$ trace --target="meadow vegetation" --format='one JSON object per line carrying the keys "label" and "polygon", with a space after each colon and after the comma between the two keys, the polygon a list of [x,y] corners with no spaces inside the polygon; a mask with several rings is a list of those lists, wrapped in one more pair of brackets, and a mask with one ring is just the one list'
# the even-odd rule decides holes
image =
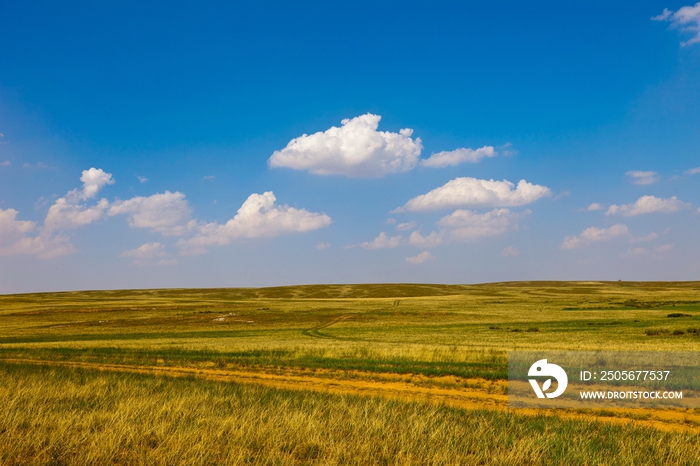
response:
{"label": "meadow vegetation", "polygon": [[639,464],[697,464],[700,413],[588,413],[581,417],[508,412],[504,405],[508,349],[657,351],[700,351],[700,282],[517,282],[476,285],[320,285],[255,289],[139,290],[50,293],[0,296],[0,400],[0,459],[3,464]]}

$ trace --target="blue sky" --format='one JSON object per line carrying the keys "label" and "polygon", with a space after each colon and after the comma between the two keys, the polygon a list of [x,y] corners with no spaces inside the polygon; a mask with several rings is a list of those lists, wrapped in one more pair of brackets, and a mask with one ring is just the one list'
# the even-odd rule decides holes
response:
{"label": "blue sky", "polygon": [[467,283],[530,279],[700,280],[700,99],[700,3],[642,2],[497,2],[466,3],[360,2],[332,5],[322,2],[234,3],[149,2],[79,3],[3,2],[0,10],[0,293],[109,288],[254,286],[312,283],[415,282]]}

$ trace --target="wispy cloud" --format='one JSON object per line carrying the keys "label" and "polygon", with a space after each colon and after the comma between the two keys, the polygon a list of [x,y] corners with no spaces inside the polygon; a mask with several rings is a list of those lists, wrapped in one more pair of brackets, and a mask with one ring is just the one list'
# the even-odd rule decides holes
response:
{"label": "wispy cloud", "polygon": [[137,176],[137,178],[141,184],[148,182],[150,180],[146,177],[142,176]]}
{"label": "wispy cloud", "polygon": [[574,249],[582,247],[592,243],[609,241],[617,238],[629,236],[629,230],[627,226],[623,224],[617,224],[607,228],[603,228],[591,227],[584,230],[580,235],[574,236],[566,236],[560,247],[564,250]]}
{"label": "wispy cloud", "polygon": [[633,170],[626,172],[626,176],[630,179],[631,183],[638,185],[647,185],[655,183],[660,179],[657,173],[653,171],[635,171]]}
{"label": "wispy cloud", "polygon": [[424,251],[415,256],[405,258],[405,261],[410,264],[417,265],[423,264],[423,263],[434,260],[435,258],[430,252]]}
{"label": "wispy cloud", "polygon": [[455,166],[462,163],[476,163],[485,158],[493,157],[497,154],[493,146],[485,146],[477,149],[465,148],[461,148],[451,151],[444,151],[433,154],[427,159],[421,161],[422,166],[434,168],[440,168],[450,166]]}
{"label": "wispy cloud", "polygon": [[437,228],[426,235],[422,235],[419,231],[413,231],[406,239],[400,235],[391,237],[383,232],[371,242],[363,242],[360,246],[366,249],[394,248],[403,245],[424,248],[432,248],[450,242],[468,242],[475,241],[485,238],[501,235],[519,228],[518,222],[530,214],[529,210],[519,213],[513,212],[508,209],[495,209],[489,212],[482,213],[466,210],[456,210],[452,214],[442,217],[436,224]]}
{"label": "wispy cloud", "polygon": [[683,32],[689,32],[693,36],[688,40],[681,43],[681,47],[700,42],[700,1],[692,6],[684,6],[675,11],[664,9],[660,15],[652,17],[651,20],[670,22],[672,28],[679,28]]}
{"label": "wispy cloud", "polygon": [[407,231],[416,228],[417,224],[415,221],[409,221],[411,222],[406,222],[396,225],[396,230],[399,231]]}
{"label": "wispy cloud", "polygon": [[516,247],[510,245],[501,250],[500,255],[502,257],[517,257],[521,255],[521,251]]}
{"label": "wispy cloud", "polygon": [[166,255],[165,249],[164,245],[158,242],[154,242],[150,243],[146,243],[141,246],[137,248],[125,251],[121,255],[121,257],[130,257],[138,259],[150,259],[158,257],[162,257]]}

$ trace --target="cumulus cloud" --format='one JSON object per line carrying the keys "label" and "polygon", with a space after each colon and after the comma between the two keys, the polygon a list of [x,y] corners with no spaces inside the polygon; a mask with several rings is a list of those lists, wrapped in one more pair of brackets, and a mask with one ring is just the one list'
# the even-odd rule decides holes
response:
{"label": "cumulus cloud", "polygon": [[63,197],[58,199],[49,209],[44,225],[49,230],[68,229],[77,228],[81,226],[89,224],[101,218],[109,205],[108,201],[105,199],[100,200],[96,205],[89,207],[83,204],[77,203],[72,199],[68,197]]}
{"label": "cumulus cloud", "polygon": [[682,209],[690,208],[692,204],[682,202],[675,196],[668,199],[659,198],[649,195],[640,197],[634,204],[619,205],[611,205],[606,212],[607,216],[619,214],[625,216],[633,216],[652,213],[675,213]]}
{"label": "cumulus cloud", "polygon": [[399,235],[392,237],[387,236],[385,232],[381,232],[377,238],[370,242],[364,242],[360,244],[361,248],[372,250],[379,249],[394,248],[398,246],[402,243],[402,237],[403,236]]}
{"label": "cumulus cloud", "polygon": [[186,253],[204,253],[207,246],[225,245],[236,239],[267,237],[273,237],[288,233],[305,232],[314,230],[328,226],[331,222],[331,218],[325,214],[312,212],[283,205],[277,205],[274,193],[270,191],[262,194],[251,194],[238,210],[236,215],[223,225],[215,222],[196,226],[196,236],[178,241],[178,246]]}
{"label": "cumulus cloud", "polygon": [[0,255],[22,254],[36,255],[42,258],[51,258],[75,252],[67,237],[56,231],[75,228],[92,223],[102,217],[109,204],[106,199],[101,199],[94,205],[88,205],[87,201],[96,197],[99,191],[106,185],[113,184],[112,175],[100,169],[92,168],[83,171],[80,179],[83,184],[82,188],[77,188],[70,191],[64,196],[56,200],[50,207],[42,227],[38,228],[34,222],[16,220],[17,211],[13,209],[1,211],[0,220]]}
{"label": "cumulus cloud", "polygon": [[459,242],[468,242],[500,235],[519,228],[518,222],[530,214],[529,210],[518,213],[503,208],[480,214],[476,212],[467,210],[457,210],[451,214],[442,218],[436,223],[438,229],[425,236],[416,231],[411,234],[408,239],[408,244],[414,246],[428,248],[452,241]]}
{"label": "cumulus cloud", "polygon": [[91,168],[83,171],[80,179],[83,183],[83,190],[79,194],[80,199],[85,200],[95,197],[104,185],[110,185],[115,183],[111,174],[105,172],[101,169]]}
{"label": "cumulus cloud", "polygon": [[415,231],[411,233],[408,239],[408,244],[412,246],[426,248],[434,247],[438,246],[442,244],[445,238],[445,231],[433,231],[426,236],[422,236],[419,231]]}
{"label": "cumulus cloud", "polygon": [[410,171],[418,162],[422,147],[420,138],[411,139],[413,129],[402,129],[397,133],[377,131],[381,116],[368,113],[351,119],[343,119],[341,127],[332,127],[325,131],[309,135],[305,134],[290,141],[285,148],[274,152],[267,162],[271,168],[285,167],[297,170],[305,170],[318,175],[339,175],[356,178],[378,178],[387,174]]}
{"label": "cumulus cloud", "polygon": [[629,230],[627,226],[623,224],[616,224],[608,228],[603,228],[591,227],[585,230],[579,236],[567,236],[561,245],[561,249],[566,250],[579,248],[594,242],[604,242],[629,235]]}
{"label": "cumulus cloud", "polygon": [[35,222],[18,220],[15,218],[19,212],[14,209],[8,209],[4,210],[0,208],[0,238],[8,238],[10,237],[21,236],[33,230],[36,226]]}
{"label": "cumulus cloud", "polygon": [[425,262],[434,260],[435,258],[430,252],[424,251],[415,256],[405,258],[407,263],[417,265],[425,263]]}
{"label": "cumulus cloud", "polygon": [[60,198],[50,207],[43,225],[49,231],[75,228],[92,223],[102,217],[109,205],[107,199],[101,199],[96,205],[88,206],[85,202],[95,197],[104,186],[114,184],[113,176],[101,169],[91,168],[83,171],[80,179],[83,183],[82,189],[75,189],[68,192],[65,196]]}
{"label": "cumulus cloud", "polygon": [[66,238],[58,236],[54,236],[44,233],[38,232],[36,226],[35,222],[29,221],[17,220],[16,217],[19,212],[14,209],[0,209],[0,256],[5,255],[37,255],[42,258],[52,258],[71,253],[75,251]]}
{"label": "cumulus cloud", "polygon": [[700,42],[700,1],[693,6],[684,6],[674,12],[665,8],[660,15],[651,18],[652,20],[670,22],[672,27],[679,28],[684,32],[689,32],[693,35],[688,41],[681,42],[681,46],[686,46],[691,44]]}
{"label": "cumulus cloud", "polygon": [[475,179],[470,177],[461,177],[450,181],[444,185],[425,194],[417,196],[410,200],[402,207],[395,209],[395,212],[433,210],[460,207],[506,207],[519,206],[531,203],[543,197],[551,196],[551,190],[544,186],[531,184],[524,180],[520,181],[517,186],[506,180],[500,181]]}
{"label": "cumulus cloud", "polygon": [[166,255],[165,249],[164,245],[158,242],[154,242],[150,243],[146,243],[141,246],[137,248],[125,251],[121,255],[121,257],[130,257],[138,259],[150,259],[158,257],[162,257]]}
{"label": "cumulus cloud", "polygon": [[511,245],[506,247],[500,252],[500,256],[503,257],[517,257],[521,255],[521,251],[516,247],[515,247]]}
{"label": "cumulus cloud", "polygon": [[462,163],[476,163],[484,158],[493,157],[497,154],[493,146],[485,146],[475,150],[470,148],[461,148],[451,151],[444,151],[433,154],[427,159],[421,161],[421,165],[433,168],[440,168],[450,166],[455,166]]}
{"label": "cumulus cloud", "polygon": [[648,185],[657,182],[659,178],[657,173],[653,171],[626,171],[626,176],[630,179],[631,183],[638,185]]}
{"label": "cumulus cloud", "polygon": [[604,208],[604,206],[598,203],[593,203],[589,205],[586,210],[589,211],[594,211],[603,210]]}
{"label": "cumulus cloud", "polygon": [[166,236],[174,236],[183,235],[194,228],[194,221],[190,221],[191,210],[184,194],[179,192],[166,191],[162,193],[157,193],[147,197],[137,196],[127,200],[115,200],[107,212],[109,216],[123,214],[127,215],[127,220],[130,227],[135,228],[146,228],[160,233]]}

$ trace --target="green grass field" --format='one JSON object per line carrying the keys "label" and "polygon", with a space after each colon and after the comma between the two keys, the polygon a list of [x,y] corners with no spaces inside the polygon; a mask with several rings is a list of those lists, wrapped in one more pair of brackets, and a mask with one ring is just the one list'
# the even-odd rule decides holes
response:
{"label": "green grass field", "polygon": [[508,349],[700,351],[700,282],[663,283],[607,282],[517,282],[477,285],[322,285],[251,289],[97,291],[0,296],[0,374],[3,400],[0,409],[0,457],[2,464],[700,464],[700,413],[523,413],[507,411],[503,405]]}

